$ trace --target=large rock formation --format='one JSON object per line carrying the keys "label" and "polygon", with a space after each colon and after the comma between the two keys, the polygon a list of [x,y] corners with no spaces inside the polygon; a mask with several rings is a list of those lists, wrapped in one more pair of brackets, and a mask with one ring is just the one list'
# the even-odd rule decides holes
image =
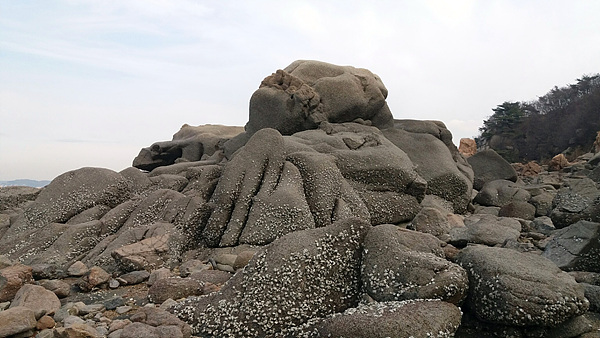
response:
{"label": "large rock formation", "polygon": [[[517,180],[515,170],[493,153],[479,153],[465,160],[452,141],[452,135],[442,122],[394,119],[386,103],[387,90],[379,78],[367,70],[312,61],[298,61],[266,78],[250,100],[249,120],[245,128],[209,125],[196,127],[184,125],[171,141],[158,142],[141,150],[132,167],[118,173],[107,169],[83,168],[63,174],[41,190],[0,189],[0,318],[24,317],[27,323],[0,323],[3,333],[54,337],[74,335],[125,337],[144,336],[268,336],[447,337],[456,333],[465,336],[550,336],[567,332],[587,333],[600,323],[588,310],[587,297],[593,300],[592,312],[598,309],[595,285],[584,288],[557,267],[587,275],[586,282],[595,283],[587,274],[597,271],[597,224],[578,220],[598,221],[598,160],[591,155],[558,173],[546,173]],[[60,309],[54,296],[49,308],[22,301],[49,293],[62,298]]]}

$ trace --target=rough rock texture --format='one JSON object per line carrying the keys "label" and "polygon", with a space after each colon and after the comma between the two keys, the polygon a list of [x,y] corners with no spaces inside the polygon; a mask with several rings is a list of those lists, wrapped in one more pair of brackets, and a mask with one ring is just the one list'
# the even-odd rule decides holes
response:
{"label": "rough rock texture", "polygon": [[556,228],[562,228],[581,220],[596,221],[600,221],[600,191],[597,187],[595,182],[588,178],[576,179],[567,181],[564,186],[560,188],[553,202],[553,209],[550,216]]}
{"label": "rough rock texture", "polygon": [[553,238],[548,244],[543,254],[544,256],[554,262],[557,266],[566,271],[581,271],[600,272],[600,262],[597,257],[600,253],[600,223],[585,221],[580,221],[555,232]]}
{"label": "rough rock texture", "polygon": [[520,185],[507,180],[500,179],[486,182],[474,199],[475,202],[485,206],[496,206],[501,207],[512,202],[519,201],[527,202],[531,197],[530,193]]}
{"label": "rough rock texture", "polygon": [[172,277],[160,279],[153,283],[151,287],[149,288],[148,293],[149,300],[155,303],[159,304],[170,298],[173,299],[178,299],[185,298],[189,296],[195,296],[204,294],[202,291],[204,283],[192,278],[183,278]]}
{"label": "rough rock texture", "polygon": [[482,246],[471,246],[464,249],[458,254],[457,261],[467,270],[469,277],[469,295],[466,303],[479,319],[493,323],[517,326],[553,326],[563,322],[575,316],[583,314],[588,308],[589,303],[584,296],[584,287],[576,282],[571,276],[561,270],[549,260],[538,255],[522,253],[509,249],[497,248]]}
{"label": "rough rock texture", "polygon": [[[130,185],[121,175],[108,169],[94,168],[83,168],[60,175],[41,191],[36,200],[26,208],[20,216],[11,226],[0,240],[0,253],[5,254],[14,259],[26,260],[52,245],[68,228],[64,223],[77,214],[98,205],[105,205],[109,207],[114,207],[130,197]],[[79,237],[81,244],[85,246],[88,241],[96,239],[96,233],[85,234],[85,229]]]}
{"label": "rough rock texture", "polygon": [[517,240],[520,234],[521,228],[520,222],[512,218],[498,217],[492,215],[482,214],[478,214],[467,217],[464,221],[465,227],[459,227],[451,229],[449,233],[450,237],[449,243],[463,248],[468,243],[483,244],[492,246],[501,244],[508,240]]}
{"label": "rough rock texture", "polygon": [[389,128],[382,131],[386,138],[406,153],[415,166],[415,170],[427,183],[427,194],[440,196],[453,204],[455,212],[460,213],[466,211],[467,205],[471,200],[473,173],[470,167],[451,141],[451,135],[443,123],[436,121],[395,120],[394,128]]}
{"label": "rough rock texture", "polygon": [[306,337],[339,337],[373,338],[432,337],[451,337],[460,325],[461,317],[461,311],[454,305],[440,301],[427,301],[419,300],[413,301],[372,303],[349,309],[342,313],[334,315],[326,319],[309,326],[305,330]]}
{"label": "rough rock texture", "polygon": [[20,264],[15,264],[17,265],[10,266],[0,270],[0,302],[11,301],[19,290],[24,284],[33,282],[32,271],[32,267]]}
{"label": "rough rock texture", "polygon": [[25,337],[31,334],[31,330],[35,329],[36,325],[36,319],[34,313],[30,308],[24,307],[15,307],[0,312],[0,337],[6,337],[19,334],[24,334],[21,336]]}
{"label": "rough rock texture", "polygon": [[386,301],[420,299],[440,299],[459,305],[466,295],[468,284],[466,272],[459,266],[446,260],[442,248],[442,242],[431,235],[404,229],[391,225],[379,225],[369,230],[363,244],[363,258],[361,268],[361,278],[365,291],[374,299],[381,302]]}
{"label": "rough rock texture", "polygon": [[357,305],[359,290],[359,274],[360,244],[370,225],[364,221],[350,218],[322,228],[299,231],[281,237],[257,253],[246,268],[237,274],[218,292],[198,298],[191,297],[172,308],[173,313],[192,326],[193,334],[201,336],[218,336],[227,334],[237,336],[260,336],[281,334],[316,317],[324,317]]}
{"label": "rough rock texture", "polygon": [[222,146],[224,142],[236,136],[245,130],[241,127],[235,127],[216,125],[191,126],[184,124],[178,132],[173,137],[172,141],[157,142],[146,148],[143,148],[138,155],[133,161],[133,166],[140,169],[150,171],[159,167],[184,162],[193,162],[207,159],[215,154]]}
{"label": "rough rock texture", "polygon": [[20,288],[11,303],[11,308],[19,306],[23,306],[31,309],[34,311],[36,319],[40,318],[44,315],[52,315],[60,308],[61,304],[57,296],[51,291],[47,290],[42,286],[27,284]]}
{"label": "rough rock texture", "polygon": [[459,142],[459,152],[466,158],[467,158],[476,154],[477,152],[477,146],[475,140],[468,138],[461,138]]}
{"label": "rough rock texture", "polygon": [[260,88],[251,96],[249,120],[246,126],[246,132],[250,135],[263,128],[274,128],[284,135],[290,135],[296,132],[310,129],[314,129],[324,122],[350,122],[358,119],[367,120],[377,127],[382,127],[392,124],[392,115],[385,101],[387,90],[380,79],[376,75],[365,69],[356,68],[349,66],[339,66],[317,61],[311,61],[299,60],[265,78],[262,82]]}
{"label": "rough rock texture", "polygon": [[479,190],[488,182],[501,179],[516,182],[517,178],[517,174],[514,168],[505,160],[492,149],[491,149],[481,151],[467,159],[468,162],[471,166],[474,172],[474,178],[473,187],[477,190]]}

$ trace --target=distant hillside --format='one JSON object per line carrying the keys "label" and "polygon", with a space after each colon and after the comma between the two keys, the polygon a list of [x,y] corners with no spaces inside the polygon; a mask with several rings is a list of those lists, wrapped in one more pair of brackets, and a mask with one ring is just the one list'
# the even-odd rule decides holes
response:
{"label": "distant hillside", "polygon": [[481,134],[477,139],[478,148],[492,148],[510,162],[533,160],[544,161],[560,153],[564,153],[573,157],[589,151],[600,128],[600,74],[582,76],[577,82],[560,88],[556,86],[546,94],[531,102],[505,102],[492,109],[494,113],[485,121],[480,129]]}
{"label": "distant hillside", "polygon": [[5,186],[24,186],[40,188],[45,186],[51,182],[47,180],[39,180],[21,179],[17,179],[19,180],[4,181],[0,181],[0,187]]}

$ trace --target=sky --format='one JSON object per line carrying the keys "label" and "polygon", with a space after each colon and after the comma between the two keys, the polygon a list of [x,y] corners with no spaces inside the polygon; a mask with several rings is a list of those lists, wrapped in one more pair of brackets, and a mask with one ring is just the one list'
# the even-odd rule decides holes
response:
{"label": "sky", "polygon": [[458,143],[461,137],[477,137],[479,128],[495,107],[505,101],[529,101],[543,95],[555,86],[565,86],[583,75],[600,72],[600,1],[584,0],[553,1],[493,0],[294,1],[111,0],[0,0],[0,180],[27,179],[49,180],[67,171],[88,166],[103,167],[118,171],[129,167],[140,149],[158,141],[170,140],[182,125],[222,124],[243,126],[247,122],[249,99],[263,78],[299,59],[308,59],[369,69],[381,78],[389,92],[387,102],[396,119],[440,120],[444,122]]}

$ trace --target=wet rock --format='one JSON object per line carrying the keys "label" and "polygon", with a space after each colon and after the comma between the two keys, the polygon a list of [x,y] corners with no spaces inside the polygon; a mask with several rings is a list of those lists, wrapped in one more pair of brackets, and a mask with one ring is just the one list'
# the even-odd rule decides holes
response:
{"label": "wet rock", "polygon": [[600,245],[599,241],[600,231],[600,223],[584,221],[580,221],[567,227],[554,232],[554,237],[547,245],[543,255],[547,258],[554,262],[557,266],[566,271],[570,271],[577,270],[581,271],[600,272],[600,262],[597,258],[600,251]]}
{"label": "wet rock", "polygon": [[381,302],[386,301],[420,299],[439,299],[458,304],[465,298],[468,287],[467,273],[459,266],[446,260],[442,248],[442,242],[431,235],[403,229],[392,225],[379,225],[371,229],[365,238],[364,244],[361,279],[364,287],[368,294],[374,299]]}
{"label": "wet rock", "polygon": [[600,312],[600,286],[584,283],[583,284],[585,288],[585,296],[588,300],[590,304],[589,311],[596,312],[596,313]]}
{"label": "wet rock", "polygon": [[32,268],[28,266],[20,264],[15,264],[17,265],[10,266],[0,270],[0,302],[8,301],[13,299],[16,294],[19,290],[24,284],[33,282],[32,272]]}
{"label": "wet rock", "polygon": [[60,301],[56,295],[51,291],[47,290],[41,286],[27,284],[20,288],[20,289],[15,296],[11,304],[11,308],[21,306],[29,308],[34,311],[36,319],[40,318],[44,315],[53,315],[56,311],[60,309],[61,305]]}
{"label": "wet rock", "polygon": [[479,319],[492,323],[516,326],[551,326],[559,324],[571,318],[586,313],[590,303],[585,299],[583,286],[575,282],[573,278],[561,270],[549,260],[538,255],[526,253],[520,253],[514,250],[479,246],[465,247],[457,257],[457,261],[467,270],[469,277],[469,296],[466,303]]}
{"label": "wet rock", "polygon": [[32,334],[32,330],[36,329],[37,320],[36,322],[34,311],[26,307],[18,306],[20,307],[14,307],[0,312],[0,337],[6,337],[19,334],[24,337]]}

